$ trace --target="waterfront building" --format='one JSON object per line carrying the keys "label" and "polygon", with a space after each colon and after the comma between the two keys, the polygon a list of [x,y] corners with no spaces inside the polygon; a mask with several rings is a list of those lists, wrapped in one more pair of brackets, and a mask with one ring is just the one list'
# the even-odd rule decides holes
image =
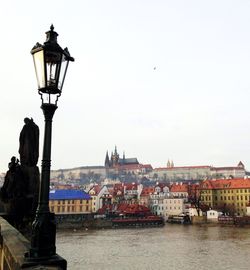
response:
{"label": "waterfront building", "polygon": [[152,179],[168,181],[174,181],[201,180],[210,179],[217,178],[215,179],[224,178],[242,178],[246,176],[245,168],[242,162],[239,162],[237,166],[227,167],[215,167],[206,165],[204,166],[183,166],[179,167],[169,163],[168,162],[167,167],[162,167],[153,169],[153,171],[149,174]]}
{"label": "waterfront building", "polygon": [[85,192],[80,190],[51,190],[49,194],[49,205],[50,211],[55,213],[56,214],[84,214],[91,213],[92,211],[91,206],[92,208],[91,197],[91,196]]}
{"label": "waterfront building", "polygon": [[206,180],[201,183],[200,188],[200,197],[201,201],[208,206],[213,209],[219,210],[227,214],[233,215],[237,214],[242,216],[247,214],[247,206],[250,200],[250,179],[239,178],[241,179],[228,179],[210,180]]}
{"label": "waterfront building", "polygon": [[111,204],[112,202],[112,196],[109,191],[106,185],[101,187],[100,185],[94,185],[93,188],[92,186],[88,192],[92,199],[91,201],[92,203],[92,212],[95,213],[106,204]]}
{"label": "waterfront building", "polygon": [[222,216],[222,213],[218,211],[214,210],[210,209],[212,210],[209,210],[205,213],[207,213],[207,221],[210,222],[218,222],[218,218],[221,214]]}
{"label": "waterfront building", "polygon": [[150,206],[152,213],[154,213],[156,215],[161,216],[166,220],[171,216],[177,216],[186,213],[185,199],[181,198],[178,198],[163,196],[157,198],[153,195],[151,195],[151,201],[152,199],[151,208]]}
{"label": "waterfront building", "polygon": [[186,208],[186,213],[187,213],[189,217],[196,216],[202,216],[203,214],[201,210],[202,209],[198,209],[197,211],[197,209],[194,205],[190,204],[186,204],[185,210]]}

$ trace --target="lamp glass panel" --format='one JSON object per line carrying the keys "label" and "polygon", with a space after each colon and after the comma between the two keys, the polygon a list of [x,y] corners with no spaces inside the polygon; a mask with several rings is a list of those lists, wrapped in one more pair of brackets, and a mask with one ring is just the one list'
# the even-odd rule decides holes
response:
{"label": "lamp glass panel", "polygon": [[61,58],[61,53],[51,51],[47,51],[46,54],[45,60],[47,73],[47,87],[52,87],[56,89],[57,89],[59,73]]}
{"label": "lamp glass panel", "polygon": [[69,61],[66,58],[64,54],[62,57],[61,66],[59,79],[58,84],[58,89],[61,90],[62,90],[66,74],[68,66]]}
{"label": "lamp glass panel", "polygon": [[35,67],[36,75],[38,84],[38,88],[44,88],[45,86],[45,77],[44,60],[44,51],[42,50],[39,51],[33,54],[34,65]]}

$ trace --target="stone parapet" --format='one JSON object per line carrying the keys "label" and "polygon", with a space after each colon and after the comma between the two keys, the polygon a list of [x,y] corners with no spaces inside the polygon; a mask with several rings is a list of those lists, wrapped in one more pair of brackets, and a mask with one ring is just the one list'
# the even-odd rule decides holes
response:
{"label": "stone parapet", "polygon": [[42,260],[36,259],[36,261],[25,258],[24,254],[28,252],[30,248],[30,244],[28,240],[18,231],[13,227],[4,219],[1,216],[0,219],[0,270],[21,270],[19,269],[28,270],[46,270],[44,269],[51,270],[67,270],[67,263],[64,259],[57,255],[49,259],[44,259]]}

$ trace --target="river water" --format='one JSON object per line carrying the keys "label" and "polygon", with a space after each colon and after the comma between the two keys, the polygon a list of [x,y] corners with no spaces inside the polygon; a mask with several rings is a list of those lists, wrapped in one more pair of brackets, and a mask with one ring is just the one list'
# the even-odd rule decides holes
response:
{"label": "river water", "polygon": [[193,225],[186,226],[180,225],[168,224],[161,228],[132,229],[89,230],[80,230],[74,231],[70,230],[57,232],[57,253],[68,260],[68,270],[98,270],[102,269],[107,270],[138,270],[140,269],[153,270],[163,269],[168,270],[199,270],[245,270],[250,269],[250,228],[221,227],[191,226]]}

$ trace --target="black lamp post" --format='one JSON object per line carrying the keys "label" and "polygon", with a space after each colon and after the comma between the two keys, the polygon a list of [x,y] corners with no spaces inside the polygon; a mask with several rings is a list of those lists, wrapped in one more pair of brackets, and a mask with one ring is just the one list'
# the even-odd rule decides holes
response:
{"label": "black lamp post", "polygon": [[45,119],[45,125],[44,138],[43,153],[41,171],[41,176],[39,194],[38,207],[36,211],[35,219],[32,225],[31,247],[28,256],[32,260],[49,259],[56,255],[56,248],[55,244],[56,234],[56,229],[54,213],[50,213],[49,208],[49,197],[50,175],[51,148],[52,119],[57,106],[58,99],[61,94],[64,81],[68,67],[69,61],[74,61],[74,58],[71,57],[67,48],[62,49],[57,42],[57,38],[58,34],[54,30],[53,24],[46,34],[46,40],[43,45],[37,43],[31,51],[33,57],[38,85],[38,93],[40,94],[42,101],[41,107],[43,111]]}

